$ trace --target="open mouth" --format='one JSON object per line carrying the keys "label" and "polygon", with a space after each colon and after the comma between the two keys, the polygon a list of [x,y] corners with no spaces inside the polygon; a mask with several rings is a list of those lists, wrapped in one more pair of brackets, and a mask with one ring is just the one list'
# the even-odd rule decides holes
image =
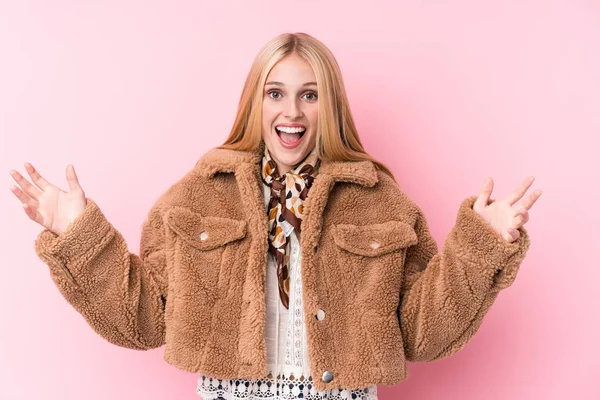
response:
{"label": "open mouth", "polygon": [[300,141],[306,132],[306,128],[302,127],[275,127],[275,131],[283,143],[290,145],[293,145]]}

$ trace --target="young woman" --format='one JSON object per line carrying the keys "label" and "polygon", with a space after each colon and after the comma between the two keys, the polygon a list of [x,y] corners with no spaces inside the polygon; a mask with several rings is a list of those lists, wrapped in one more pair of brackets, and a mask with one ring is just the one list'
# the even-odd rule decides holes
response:
{"label": "young woman", "polygon": [[235,123],[225,143],[201,156],[195,167],[159,197],[143,225],[139,256],[129,252],[121,234],[106,219],[95,202],[86,197],[72,166],[67,167],[68,193],[47,182],[29,163],[25,165],[33,184],[14,171],[10,172],[20,187],[11,187],[29,217],[44,227],[34,245],[39,256],[45,261],[59,290],[98,333],[115,345],[136,349],[165,347],[165,360],[180,369],[200,373],[197,391],[203,398],[250,399],[287,398],[376,399],[376,384],[393,385],[406,378],[406,361],[428,361],[445,357],[461,349],[473,336],[500,290],[512,284],[530,243],[524,225],[540,191],[524,196],[534,179],[529,178],[504,199],[491,201],[492,181],[488,178],[479,196],[465,198],[441,252],[430,233],[423,212],[396,184],[390,171],[364,151],[352,118],[338,65],[326,46],[307,34],[282,34],[266,44],[254,61],[243,90]]}

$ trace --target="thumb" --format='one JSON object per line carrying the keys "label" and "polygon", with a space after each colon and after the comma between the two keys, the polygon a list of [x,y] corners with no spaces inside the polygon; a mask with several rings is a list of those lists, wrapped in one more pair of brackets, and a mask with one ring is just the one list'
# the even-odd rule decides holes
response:
{"label": "thumb", "polygon": [[481,191],[479,196],[476,200],[473,205],[473,209],[478,212],[484,209],[487,205],[493,189],[493,181],[491,177],[488,177],[484,183]]}
{"label": "thumb", "polygon": [[70,189],[81,189],[77,176],[74,169],[74,166],[70,164],[70,165],[67,166],[66,175],[67,181]]}

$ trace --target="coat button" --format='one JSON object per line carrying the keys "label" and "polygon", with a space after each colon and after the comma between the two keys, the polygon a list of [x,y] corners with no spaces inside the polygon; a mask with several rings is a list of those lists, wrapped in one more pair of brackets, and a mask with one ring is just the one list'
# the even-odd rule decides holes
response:
{"label": "coat button", "polygon": [[319,309],[316,315],[314,316],[319,320],[323,320],[325,318],[325,314],[323,310]]}
{"label": "coat button", "polygon": [[330,371],[325,371],[323,374],[322,379],[324,382],[329,383],[332,381],[334,376],[332,372]]}
{"label": "coat button", "polygon": [[200,235],[200,239],[203,241],[207,239],[208,238],[208,234],[206,232],[202,232]]}
{"label": "coat button", "polygon": [[374,249],[376,249],[380,247],[380,243],[376,241],[372,241],[371,243],[371,247]]}

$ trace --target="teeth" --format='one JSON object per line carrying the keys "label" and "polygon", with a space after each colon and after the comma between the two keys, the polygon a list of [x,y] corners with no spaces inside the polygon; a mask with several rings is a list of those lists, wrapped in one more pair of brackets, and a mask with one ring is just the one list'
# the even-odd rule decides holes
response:
{"label": "teeth", "polygon": [[276,127],[277,130],[281,132],[290,133],[299,133],[305,131],[305,128],[297,127]]}

